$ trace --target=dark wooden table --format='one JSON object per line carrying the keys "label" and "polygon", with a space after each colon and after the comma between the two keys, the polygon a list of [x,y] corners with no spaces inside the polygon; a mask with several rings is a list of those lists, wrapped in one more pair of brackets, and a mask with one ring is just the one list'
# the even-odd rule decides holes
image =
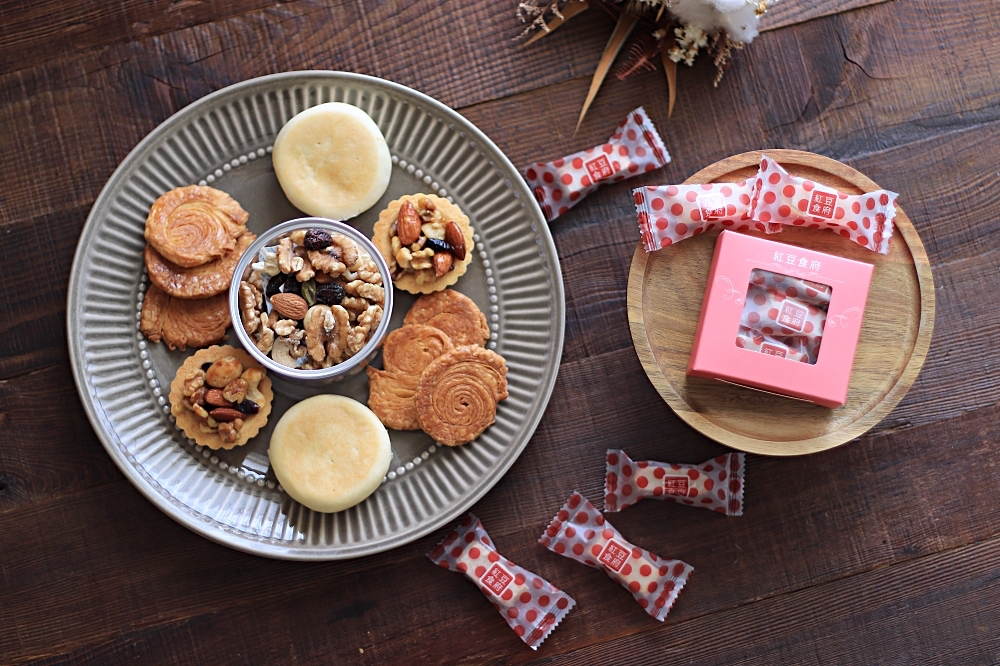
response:
{"label": "dark wooden table", "polygon": [[[0,271],[0,663],[254,663],[865,664],[1000,663],[1000,459],[998,455],[1000,291],[1000,18],[995,0],[783,0],[764,20],[765,31],[713,91],[710,62],[680,69],[681,96],[668,123],[662,70],[606,84],[576,137],[571,132],[611,24],[592,10],[535,47],[515,49],[514,0],[470,2],[312,2],[160,0],[17,0],[0,4]],[[423,556],[445,530],[385,554],[350,561],[309,564],[267,560],[218,546],[173,522],[140,495],[115,467],[88,424],[71,379],[65,333],[65,298],[71,261],[86,214],[115,167],[144,135],[178,109],[226,85],[262,74],[309,68],[343,69],[385,77],[436,96],[479,125],[518,166],[595,145],[635,106],[645,104],[674,158],[665,170],[600,190],[553,225],[567,292],[566,340],[558,382],[544,419],[522,457],[474,508],[505,555],[569,591],[579,603],[537,653],[527,649],[468,580],[432,566]],[[540,530],[573,489],[600,497],[605,447],[621,445],[636,456],[696,463],[724,450],[683,424],[654,392],[633,351],[625,313],[626,274],[637,237],[629,189],[638,184],[677,182],[722,156],[770,146],[810,150],[847,162],[895,192],[920,232],[933,264],[937,289],[936,333],[924,370],[905,400],[867,436],[826,453],[791,460],[748,456],[746,515],[730,519],[673,504],[644,502],[613,518],[615,526],[635,542],[697,568],[664,625],[649,619],[627,592],[601,574],[537,546]]]}

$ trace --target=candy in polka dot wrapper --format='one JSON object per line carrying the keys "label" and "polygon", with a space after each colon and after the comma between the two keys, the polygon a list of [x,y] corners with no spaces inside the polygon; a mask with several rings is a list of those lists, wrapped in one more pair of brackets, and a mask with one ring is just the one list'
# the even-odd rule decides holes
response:
{"label": "candy in polka dot wrapper", "polygon": [[663,621],[693,570],[691,566],[679,560],[661,558],[624,540],[622,536],[584,496],[575,491],[556,515],[539,540],[540,544],[552,551],[603,571],[630,591],[644,610],[656,620]]}
{"label": "candy in polka dot wrapper", "polygon": [[630,113],[607,142],[580,152],[546,163],[535,163],[524,170],[524,175],[549,222],[553,221],[604,183],[620,181],[637,174],[652,171],[667,164],[671,158],[651,121],[641,106]]}
{"label": "candy in polka dot wrapper", "polygon": [[738,347],[792,360],[816,364],[823,336],[832,289],[827,285],[756,268],[751,274],[736,341]]}
{"label": "candy in polka dot wrapper", "polygon": [[829,229],[879,254],[888,254],[894,227],[896,193],[884,190],[879,190],[859,195],[849,195],[800,177],[791,176],[777,162],[763,154],[755,182],[756,196],[751,200],[750,215],[756,221],[820,229]]}
{"label": "candy in polka dot wrapper", "polygon": [[447,536],[426,556],[443,568],[463,573],[479,587],[519,637],[532,649],[537,649],[576,603],[570,596],[542,578],[511,562],[497,552],[479,519],[470,513],[454,531]]}
{"label": "candy in polka dot wrapper", "polygon": [[781,224],[767,224],[752,220],[750,216],[750,206],[754,192],[752,183],[741,181],[737,183],[711,183],[707,184],[650,186],[634,189],[633,196],[641,238],[646,252],[651,252],[696,235],[718,228],[739,231],[757,230],[768,234],[781,232]]}
{"label": "candy in polka dot wrapper", "polygon": [[732,452],[712,459],[698,465],[667,463],[648,461],[633,462],[622,450],[608,449],[607,454],[605,492],[605,512],[618,512],[645,497],[678,502],[687,505],[709,509],[728,516],[741,516],[743,512],[744,466],[744,454]]}

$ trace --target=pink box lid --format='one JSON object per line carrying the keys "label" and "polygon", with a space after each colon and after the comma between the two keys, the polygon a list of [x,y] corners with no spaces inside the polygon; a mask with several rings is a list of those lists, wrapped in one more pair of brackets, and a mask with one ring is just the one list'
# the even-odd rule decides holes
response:
{"label": "pink box lid", "polygon": [[[727,230],[721,233],[717,241],[687,372],[688,375],[722,380],[813,402],[832,409],[844,404],[873,269],[873,265]],[[752,271],[757,268],[829,285],[832,289],[818,360],[812,365],[741,348],[736,345],[737,332]]]}

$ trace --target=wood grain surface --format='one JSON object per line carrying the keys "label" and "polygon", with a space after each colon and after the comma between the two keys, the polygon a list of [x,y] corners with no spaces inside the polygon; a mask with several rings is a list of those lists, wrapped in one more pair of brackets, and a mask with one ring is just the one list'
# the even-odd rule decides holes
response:
{"label": "wood grain surface", "polygon": [[[647,376],[670,407],[687,423],[716,442],[744,451],[768,455],[800,455],[822,451],[855,439],[882,420],[910,389],[924,363],[933,331],[935,302],[933,278],[925,248],[901,205],[896,212],[893,241],[889,254],[882,256],[838,238],[835,234],[788,228],[770,240],[836,255],[874,265],[866,310],[857,345],[852,376],[845,404],[832,410],[764,392],[687,376],[687,367],[702,306],[706,280],[719,232],[704,233],[667,252],[647,253],[638,242],[629,271],[627,300],[629,324],[636,350]],[[879,185],[850,167],[818,154],[785,149],[767,149],[766,153],[791,173],[850,194],[875,191]],[[684,184],[743,181],[754,177],[763,153],[754,151],[722,159],[691,176]]]}
{"label": "wood grain surface", "polygon": [[[1000,18],[993,0],[783,0],[762,21],[762,34],[736,60],[716,90],[707,58],[678,71],[680,94],[670,122],[662,70],[606,83],[575,137],[572,129],[611,26],[602,12],[588,11],[537,44],[521,49],[510,40],[519,30],[511,2],[264,2],[260,0],[42,0],[0,3],[0,271],[0,576],[0,664],[532,664],[1000,664],[999,512],[1000,364],[1000,187]],[[503,554],[568,591],[579,603],[536,653],[526,648],[475,586],[423,557],[445,531],[377,556],[344,562],[300,563],[267,560],[227,549],[187,531],[152,506],[121,476],[88,425],[70,376],[65,337],[65,295],[74,248],[90,206],[115,167],[145,134],[180,108],[228,84],[263,74],[310,68],[343,69],[384,77],[436,96],[479,125],[519,167],[604,142],[625,113],[643,103],[674,158],[665,169],[598,190],[552,225],[566,283],[567,323],[562,365],[553,398],[531,443],[503,479],[474,508]],[[903,400],[866,435],[830,451],[792,459],[747,456],[746,514],[732,519],[674,504],[646,501],[611,517],[615,526],[634,543],[693,564],[696,571],[663,625],[652,620],[607,576],[538,547],[536,537],[573,489],[600,498],[605,448],[622,447],[635,458],[695,463],[726,451],[675,416],[649,382],[632,346],[626,309],[626,281],[638,234],[629,190],[638,185],[678,182],[730,155],[772,147],[806,150],[840,160],[896,193],[924,244],[935,277],[936,325],[924,368]]]}

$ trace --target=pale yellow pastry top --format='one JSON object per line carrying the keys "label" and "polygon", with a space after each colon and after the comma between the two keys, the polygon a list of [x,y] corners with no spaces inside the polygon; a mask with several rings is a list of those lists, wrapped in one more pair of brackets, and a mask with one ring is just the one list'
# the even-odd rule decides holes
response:
{"label": "pale yellow pastry top", "polygon": [[308,508],[320,512],[334,512],[344,510],[359,503],[378,488],[389,468],[392,456],[388,432],[373,412],[364,405],[344,396],[318,395],[302,401],[290,408],[277,423],[271,437],[269,453],[272,468],[287,494]]}
{"label": "pale yellow pastry top", "polygon": [[312,107],[296,115],[283,126],[274,143],[272,159],[276,175],[285,194],[293,205],[309,215],[339,220],[352,218],[376,204],[388,186],[392,167],[389,149],[377,125],[364,111],[345,103],[331,102]]}

